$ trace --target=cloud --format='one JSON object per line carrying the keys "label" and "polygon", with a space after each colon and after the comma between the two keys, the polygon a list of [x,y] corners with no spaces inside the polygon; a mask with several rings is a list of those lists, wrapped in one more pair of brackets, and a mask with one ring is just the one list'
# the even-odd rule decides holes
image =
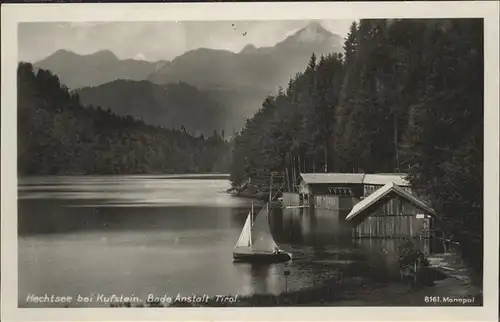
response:
{"label": "cloud", "polygon": [[138,60],[147,60],[144,54],[139,52],[139,53],[136,54],[133,59]]}

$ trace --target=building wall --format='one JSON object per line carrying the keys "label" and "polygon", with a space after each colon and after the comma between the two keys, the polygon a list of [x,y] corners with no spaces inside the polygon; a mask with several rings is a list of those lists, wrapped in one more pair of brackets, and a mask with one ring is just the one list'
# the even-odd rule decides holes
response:
{"label": "building wall", "polygon": [[414,215],[402,215],[398,216],[378,215],[373,215],[368,217],[356,226],[353,229],[353,238],[364,238],[368,237],[373,238],[398,238],[404,236],[413,238],[418,237],[429,238],[429,231],[432,227],[432,219],[429,215],[424,218],[418,218]]}
{"label": "building wall", "polygon": [[430,231],[432,228],[432,218],[429,214],[423,218],[417,218],[417,214],[421,214],[420,210],[410,203],[398,197],[397,197],[384,204],[372,213],[366,218],[353,227],[353,238],[398,238],[402,236],[413,238],[417,237],[421,237],[425,238],[429,237]]}
{"label": "building wall", "polygon": [[335,195],[355,197],[359,197],[363,195],[363,189],[362,185],[358,184],[334,184],[330,183],[328,184],[309,184],[308,189],[309,193],[313,195]]}
{"label": "building wall", "polygon": [[360,201],[360,199],[355,197],[346,197],[331,195],[315,195],[313,198],[313,202],[311,205],[317,208],[333,210],[341,210],[350,211],[354,205]]}
{"label": "building wall", "polygon": [[[382,185],[377,185],[369,184],[365,184],[364,186],[364,190],[363,194],[365,198],[380,188],[384,186]],[[398,186],[401,188],[406,191],[410,193],[412,193],[412,191],[410,187],[406,186]]]}
{"label": "building wall", "polygon": [[360,201],[360,199],[355,197],[346,197],[331,195],[302,195],[298,193],[292,193],[284,192],[282,198],[283,196],[283,207],[304,206],[310,206],[317,209],[320,209],[336,211],[343,211],[347,213],[351,210],[354,205]]}
{"label": "building wall", "polygon": [[[362,184],[353,184],[331,183],[322,183],[306,184],[303,180],[299,185],[299,193],[317,195],[323,195],[332,194],[344,196],[364,197],[368,196],[383,186],[384,185]],[[412,193],[411,187],[406,186],[399,186],[408,192]],[[343,191],[349,191],[349,193],[338,193]]]}
{"label": "building wall", "polygon": [[283,199],[283,205],[284,207],[295,206],[299,206],[300,204],[300,195],[297,193],[284,192],[282,197]]}
{"label": "building wall", "polygon": [[302,180],[299,184],[299,193],[304,194],[308,194],[310,193],[309,188],[309,186],[303,181]]}
{"label": "building wall", "polygon": [[[389,201],[380,208],[376,213],[377,214],[382,215],[380,214],[398,215],[402,214],[407,215],[416,215],[420,211],[412,205],[404,201],[399,198],[394,198]],[[364,185],[364,197],[367,197],[378,189],[382,187],[381,185]],[[412,194],[411,188],[406,186],[399,186],[404,190]]]}
{"label": "building wall", "polygon": [[403,200],[398,197],[390,200],[385,204],[375,211],[373,215],[415,215],[421,212],[420,210],[411,204]]}

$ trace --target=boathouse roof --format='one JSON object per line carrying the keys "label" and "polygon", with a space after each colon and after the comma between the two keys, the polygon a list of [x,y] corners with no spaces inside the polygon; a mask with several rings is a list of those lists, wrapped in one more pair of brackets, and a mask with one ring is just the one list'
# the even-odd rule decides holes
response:
{"label": "boathouse roof", "polygon": [[364,214],[368,215],[379,206],[387,201],[387,199],[393,196],[397,196],[414,205],[415,207],[424,212],[436,216],[436,212],[431,207],[421,200],[403,189],[393,182],[391,182],[383,186],[355,205],[345,219],[348,221]]}
{"label": "boathouse roof", "polygon": [[353,173],[302,173],[301,176],[303,180],[306,184],[356,184],[379,185],[384,185],[393,182],[400,186],[409,186],[409,182],[405,180],[406,174],[402,173],[394,173],[396,174],[388,173],[373,174]]}
{"label": "boathouse roof", "polygon": [[407,174],[401,173],[397,173],[391,174],[387,173],[383,173],[379,174],[366,174],[363,179],[363,184],[374,185],[384,185],[392,182],[400,186],[408,186],[410,185],[408,181],[404,178],[408,175]]}
{"label": "boathouse roof", "polygon": [[364,174],[354,173],[302,173],[301,176],[303,180],[306,184],[330,184],[334,183],[349,184],[362,184],[363,180]]}

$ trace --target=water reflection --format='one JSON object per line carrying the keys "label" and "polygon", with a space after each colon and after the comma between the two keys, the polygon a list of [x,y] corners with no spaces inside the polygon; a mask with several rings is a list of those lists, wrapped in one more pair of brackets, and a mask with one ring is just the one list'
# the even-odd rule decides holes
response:
{"label": "water reflection", "polygon": [[239,273],[243,277],[241,287],[243,295],[258,294],[280,294],[283,290],[283,282],[281,277],[283,274],[283,264],[260,264],[236,263],[235,266]]}
{"label": "water reflection", "polygon": [[[187,230],[212,229],[220,228],[239,227],[243,225],[247,211],[246,206],[232,207],[201,207],[197,206],[183,207],[149,207],[145,208],[135,207],[80,207],[68,208],[55,200],[25,200],[19,203],[18,222],[18,231],[20,235],[46,234],[93,231],[133,231],[176,230],[180,231]],[[231,222],[227,221],[230,217]]]}
{"label": "water reflection", "polygon": [[[379,280],[390,280],[399,277],[399,266],[398,261],[403,240],[399,239],[378,239],[374,238],[352,239],[352,228],[344,219],[347,214],[347,211],[336,211],[313,208],[296,208],[294,209],[274,209],[273,214],[274,219],[271,223],[276,240],[283,244],[286,244],[293,249],[303,258],[308,258],[312,263],[326,265],[331,269],[338,269],[349,275],[366,276]],[[413,245],[427,256],[434,253],[443,251],[442,244],[431,239],[413,239]],[[311,266],[313,275],[317,273],[318,266]],[[305,244],[310,248],[304,249]]]}
{"label": "water reflection", "polygon": [[[19,200],[33,200],[47,199],[64,201],[65,206],[72,207],[161,207],[184,206],[223,207],[234,206],[250,201],[234,197],[224,192],[231,186],[227,180],[214,179],[208,176],[204,179],[199,177],[184,179],[173,176],[87,176],[79,177],[56,176],[52,177],[31,177],[19,179]],[[193,186],[199,186],[203,189],[193,189]]]}
{"label": "water reflection", "polygon": [[314,245],[319,246],[326,245],[351,246],[351,233],[350,226],[344,220],[345,212],[310,208],[283,209],[277,208],[273,210],[272,217],[281,218],[280,222],[277,220],[271,220],[271,225],[276,239],[282,243],[291,244]]}

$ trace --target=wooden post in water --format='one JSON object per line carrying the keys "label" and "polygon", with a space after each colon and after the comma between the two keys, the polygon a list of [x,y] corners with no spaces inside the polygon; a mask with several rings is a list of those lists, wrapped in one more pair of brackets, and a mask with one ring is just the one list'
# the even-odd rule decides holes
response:
{"label": "wooden post in water", "polygon": [[289,178],[290,180],[289,176],[288,167],[285,167],[286,184],[286,188],[287,192],[290,192],[290,182]]}
{"label": "wooden post in water", "polygon": [[290,271],[289,270],[285,270],[284,272],[285,280],[285,292],[288,292],[288,275],[290,275]]}
{"label": "wooden post in water", "polygon": [[324,159],[325,157],[324,163],[325,161],[324,168],[324,172],[327,173],[328,171],[328,151],[327,144],[325,141],[325,150],[324,153],[325,151]]}

